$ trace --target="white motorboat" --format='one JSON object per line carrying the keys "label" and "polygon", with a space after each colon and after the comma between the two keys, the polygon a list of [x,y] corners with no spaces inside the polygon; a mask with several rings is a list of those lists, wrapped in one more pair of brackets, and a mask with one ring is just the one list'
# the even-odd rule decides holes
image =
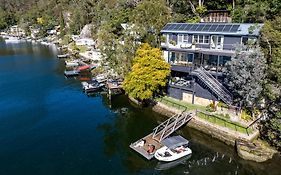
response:
{"label": "white motorboat", "polygon": [[97,75],[95,79],[100,83],[103,83],[107,81],[107,79],[105,75],[101,74],[100,74],[98,75]]}
{"label": "white motorboat", "polygon": [[189,141],[184,138],[180,136],[174,136],[165,139],[161,142],[164,146],[156,151],[154,155],[154,157],[160,161],[168,162],[176,160],[188,155],[192,154],[192,152],[190,148],[188,146]]}
{"label": "white motorboat", "polygon": [[75,60],[71,61],[67,61],[66,59],[65,64],[65,65],[70,67],[73,66],[79,66],[79,61]]}
{"label": "white motorboat", "polygon": [[96,80],[92,80],[92,81],[87,82],[83,81],[85,82],[81,82],[83,90],[84,91],[87,93],[92,92],[98,91],[99,90],[106,85],[102,83],[100,83]]}

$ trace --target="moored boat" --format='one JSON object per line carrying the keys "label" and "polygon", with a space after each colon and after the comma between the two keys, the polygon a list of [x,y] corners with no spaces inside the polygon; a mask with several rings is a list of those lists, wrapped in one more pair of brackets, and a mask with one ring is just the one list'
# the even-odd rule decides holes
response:
{"label": "moored boat", "polygon": [[80,72],[76,70],[73,70],[69,71],[64,71],[64,75],[67,77],[74,76],[78,76]]}
{"label": "moored boat", "polygon": [[107,81],[107,79],[105,75],[101,74],[100,74],[98,75],[97,75],[95,79],[100,83],[103,83]]}
{"label": "moored boat", "polygon": [[188,155],[192,154],[192,152],[190,148],[188,146],[189,141],[184,138],[180,136],[174,136],[165,139],[161,142],[164,146],[156,151],[154,155],[154,157],[160,161],[168,162],[176,160]]}
{"label": "moored boat", "polygon": [[104,88],[104,84],[100,83],[96,82],[98,81],[92,80],[94,81],[86,82],[81,82],[83,91],[86,91],[84,92],[89,93],[94,92],[100,90],[103,86]]}
{"label": "moored boat", "polygon": [[90,69],[90,66],[86,65],[85,66],[81,66],[77,68],[77,69],[81,71]]}
{"label": "moored boat", "polygon": [[70,67],[73,66],[79,66],[79,61],[78,60],[74,60],[68,61],[66,59],[65,64],[65,65]]}

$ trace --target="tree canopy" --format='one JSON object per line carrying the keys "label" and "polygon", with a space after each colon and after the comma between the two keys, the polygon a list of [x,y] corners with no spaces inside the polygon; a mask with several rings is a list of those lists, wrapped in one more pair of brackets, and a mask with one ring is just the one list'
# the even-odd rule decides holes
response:
{"label": "tree canopy", "polygon": [[162,56],[160,49],[156,48],[152,48],[149,44],[142,44],[136,52],[136,56],[133,61],[132,71],[127,75],[125,79],[123,84],[123,88],[128,95],[134,98],[142,100],[147,99],[153,97],[154,93],[159,91],[159,88],[165,86],[167,81],[167,77],[170,73],[170,64],[166,63]]}
{"label": "tree canopy", "polygon": [[232,58],[232,60],[226,63],[226,71],[225,69],[226,77],[226,82],[227,84],[234,94],[235,99],[236,103],[241,102],[243,106],[247,106],[252,107],[256,106],[258,100],[262,91],[262,87],[263,81],[265,77],[266,61],[264,56],[259,47],[255,48],[249,48],[237,49],[235,54]]}
{"label": "tree canopy", "polygon": [[277,16],[274,20],[266,22],[262,30],[261,45],[266,56],[267,60],[268,68],[267,73],[268,71],[268,75],[266,78],[266,83],[264,87],[263,95],[266,100],[267,120],[263,121],[261,128],[261,133],[262,137],[278,148],[280,151],[281,149],[281,104],[281,45],[281,16]]}

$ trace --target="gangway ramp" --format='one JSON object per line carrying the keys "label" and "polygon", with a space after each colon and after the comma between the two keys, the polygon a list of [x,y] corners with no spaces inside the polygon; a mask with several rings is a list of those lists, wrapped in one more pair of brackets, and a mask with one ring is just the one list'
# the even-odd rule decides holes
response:
{"label": "gangway ramp", "polygon": [[[162,147],[164,145],[160,142],[163,140],[173,133],[175,131],[192,119],[193,115],[191,113],[187,113],[183,112],[184,113],[174,115],[165,121],[163,122],[153,129],[153,132],[146,136],[131,144],[130,147],[131,148],[149,160],[153,158],[155,151],[156,151]],[[149,150],[152,145],[154,148],[153,152],[149,153]]]}

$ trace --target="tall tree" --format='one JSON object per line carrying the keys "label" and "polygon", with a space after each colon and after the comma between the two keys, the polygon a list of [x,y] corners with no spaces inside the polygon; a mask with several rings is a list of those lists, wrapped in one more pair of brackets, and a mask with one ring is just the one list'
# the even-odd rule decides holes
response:
{"label": "tall tree", "polygon": [[226,64],[226,69],[224,70],[226,74],[226,82],[227,84],[234,94],[235,99],[236,103],[241,102],[243,106],[250,107],[255,107],[257,103],[262,90],[262,84],[265,77],[266,61],[264,56],[259,47],[253,48],[246,48],[241,49],[237,49],[236,52],[231,61]]}
{"label": "tall tree", "polygon": [[162,58],[162,54],[159,48],[153,48],[148,44],[143,44],[137,51],[133,63],[132,70],[126,77],[123,84],[123,88],[128,95],[137,99],[142,100],[152,98],[155,93],[159,91],[159,88],[165,86],[167,81],[167,77],[170,73],[170,65]]}
{"label": "tall tree", "polygon": [[266,79],[266,82],[263,93],[266,100],[266,104],[267,114],[268,118],[262,122],[261,131],[262,138],[266,139],[270,143],[275,146],[281,151],[281,104],[281,45],[281,16],[277,16],[275,20],[269,21],[266,22],[262,30],[261,45],[265,54],[267,59],[268,69],[268,75]]}
{"label": "tall tree", "polygon": [[164,0],[143,0],[143,1],[139,3],[133,11],[132,13],[132,17],[131,22],[134,26],[135,27],[135,31],[139,34],[143,42],[147,42],[153,46],[157,46],[160,42],[160,31],[165,24],[171,19],[171,13],[170,9],[166,6],[166,4]]}

